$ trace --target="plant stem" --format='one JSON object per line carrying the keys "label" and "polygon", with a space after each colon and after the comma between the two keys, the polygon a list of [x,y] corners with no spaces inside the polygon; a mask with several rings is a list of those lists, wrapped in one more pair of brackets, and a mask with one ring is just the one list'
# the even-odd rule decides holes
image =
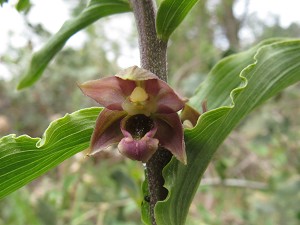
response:
{"label": "plant stem", "polygon": [[161,80],[167,81],[167,67],[166,58],[167,42],[161,40],[157,38],[155,21],[156,13],[156,3],[152,0],[130,0],[135,18],[138,32],[139,36],[139,43],[140,55],[141,67],[150,71],[158,76]]}
{"label": "plant stem", "polygon": [[172,154],[167,150],[163,148],[159,148],[147,163],[146,166],[146,170],[148,182],[149,191],[150,195],[150,214],[152,222],[152,225],[156,225],[154,210],[157,201],[161,201],[165,199],[167,197],[168,191],[167,189],[163,187],[164,183],[164,179],[162,175],[162,171],[163,169],[168,163],[171,159],[172,158]]}
{"label": "plant stem", "polygon": [[[167,42],[161,40],[157,38],[155,22],[156,14],[156,5],[154,0],[130,0],[135,18],[139,37],[139,45],[140,53],[141,67],[150,71],[155,74],[161,79],[167,82],[167,62],[166,58]],[[146,169],[150,198],[150,214],[153,225],[156,225],[154,213],[154,208],[157,201],[163,200],[167,197],[168,191],[163,187],[164,181],[162,174],[162,170],[171,159],[172,155],[169,151],[160,147],[159,148],[146,165]]]}

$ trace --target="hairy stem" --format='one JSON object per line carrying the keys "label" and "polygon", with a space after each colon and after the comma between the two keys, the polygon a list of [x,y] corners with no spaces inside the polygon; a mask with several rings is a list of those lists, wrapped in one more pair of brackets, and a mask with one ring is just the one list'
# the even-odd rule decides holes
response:
{"label": "hairy stem", "polygon": [[167,42],[161,40],[157,38],[156,31],[155,19],[156,15],[156,8],[155,1],[151,0],[130,0],[133,10],[135,17],[139,38],[140,59],[142,68],[149,70],[153,73],[157,75],[161,80],[167,81],[167,67],[166,58]]}
{"label": "hairy stem", "polygon": [[[161,80],[167,81],[167,62],[166,58],[167,42],[161,40],[157,38],[155,22],[156,14],[156,6],[154,0],[130,0],[135,18],[139,37],[139,43],[141,66],[157,75]],[[154,214],[154,208],[157,201],[163,200],[167,197],[168,191],[163,187],[164,181],[162,174],[162,170],[171,159],[172,155],[169,151],[163,148],[159,148],[146,165],[146,169],[150,198],[150,214],[153,225],[156,225]]]}
{"label": "hairy stem", "polygon": [[161,201],[165,199],[167,197],[168,191],[163,187],[164,183],[164,179],[162,175],[162,171],[163,169],[168,163],[171,159],[172,158],[172,154],[167,150],[163,148],[159,148],[152,157],[147,163],[146,165],[148,184],[150,196],[150,214],[152,222],[153,225],[156,225],[155,217],[154,212],[154,208],[157,202],[157,201]]}

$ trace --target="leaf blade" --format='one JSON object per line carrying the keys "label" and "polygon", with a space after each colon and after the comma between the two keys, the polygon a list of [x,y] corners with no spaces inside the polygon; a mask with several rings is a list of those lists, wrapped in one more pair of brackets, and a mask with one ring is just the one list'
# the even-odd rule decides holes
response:
{"label": "leaf blade", "polygon": [[131,11],[130,7],[127,1],[121,0],[92,0],[84,10],[76,17],[65,22],[58,32],[53,36],[50,39],[43,47],[43,48],[33,54],[29,67],[20,81],[17,87],[18,91],[32,85],[40,78],[43,72],[47,66],[56,54],[62,49],[69,38],[76,33],[99,19],[106,16],[119,13],[123,13]]}
{"label": "leaf blade", "polygon": [[90,139],[96,119],[102,108],[90,108],[77,111],[51,123],[41,139],[39,138],[32,138],[26,135],[24,135],[17,137],[14,135],[10,135],[0,138],[0,199],[28,183],[57,165],[66,159],[79,152],[85,149],[89,146]]}
{"label": "leaf blade", "polygon": [[[157,224],[166,224],[177,225],[184,224],[191,202],[200,182],[200,180],[212,157],[217,148],[243,117],[247,115],[250,111],[286,87],[300,81],[300,40],[294,40],[290,41],[280,41],[263,45],[248,53],[248,57],[252,58],[252,62],[245,66],[241,73],[232,75],[237,78],[233,80],[238,84],[230,93],[230,98],[231,102],[226,99],[210,106],[213,109],[202,115],[196,127],[190,130],[186,130],[185,135],[188,159],[188,164],[186,167],[173,159],[169,165],[164,169],[164,176],[166,180],[166,186],[171,192],[166,200],[158,203],[155,209]],[[211,76],[218,76],[220,72],[226,77],[225,71],[230,71],[235,68],[226,68],[226,63],[229,67],[236,64],[231,64],[227,61],[239,61],[242,54],[238,54],[222,61],[213,70]],[[204,91],[200,89],[196,95],[192,100],[193,105],[199,108],[201,100],[210,93],[217,84],[212,84],[215,80],[208,78],[205,84],[210,87]],[[225,93],[228,91],[225,87]]]}
{"label": "leaf blade", "polygon": [[192,8],[198,1],[199,0],[164,0],[160,5],[157,14],[156,23],[157,33],[159,38],[165,41],[167,41],[176,28],[178,27]]}

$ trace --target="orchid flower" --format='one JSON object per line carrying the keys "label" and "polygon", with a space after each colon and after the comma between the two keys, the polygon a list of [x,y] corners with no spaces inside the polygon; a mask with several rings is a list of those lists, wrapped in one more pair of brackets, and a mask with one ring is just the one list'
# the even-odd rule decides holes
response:
{"label": "orchid flower", "polygon": [[118,149],[120,153],[131,159],[140,161],[147,162],[160,146],[168,150],[180,161],[185,164],[187,163],[183,133],[183,127],[177,112],[183,108],[185,104],[185,100],[178,96],[168,84],[149,71],[134,66],[124,70],[113,76],[85,82],[79,86],[83,93],[105,107],[98,116],[92,136],[88,155],[92,155],[114,144],[118,144]]}

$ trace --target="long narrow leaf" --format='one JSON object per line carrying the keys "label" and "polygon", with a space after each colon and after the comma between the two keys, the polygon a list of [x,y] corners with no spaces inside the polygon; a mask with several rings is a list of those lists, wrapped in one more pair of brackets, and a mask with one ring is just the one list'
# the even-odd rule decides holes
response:
{"label": "long narrow leaf", "polygon": [[114,14],[128,12],[131,10],[128,1],[120,0],[92,0],[89,4],[76,18],[66,21],[61,28],[45,45],[42,49],[33,54],[30,65],[28,69],[18,85],[19,90],[30,86],[36,82],[41,76],[46,67],[52,59],[63,47],[69,38],[77,32],[81,30],[99,19],[103,17],[108,16]]}
{"label": "long narrow leaf", "polygon": [[194,5],[199,1],[197,0],[164,0],[160,5],[157,14],[156,24],[158,37],[163,40],[167,41],[170,36],[183,20],[190,11]]}
{"label": "long narrow leaf", "polygon": [[46,131],[42,139],[38,138],[32,138],[25,135],[17,137],[13,135],[6,136],[0,139],[0,199],[28,183],[57,165],[66,159],[88,147],[90,139],[96,119],[101,109],[99,108],[91,108],[77,111],[51,123],[49,127]]}
{"label": "long narrow leaf", "polygon": [[[155,209],[157,224],[181,225],[185,223],[188,210],[194,195],[199,185],[201,177],[208,165],[213,155],[222,142],[240,121],[244,117],[254,108],[286,87],[300,81],[300,40],[295,40],[291,41],[283,41],[270,44],[260,45],[247,52],[238,54],[223,60],[217,65],[191,101],[195,107],[200,107],[200,102],[207,98],[211,110],[201,116],[196,127],[190,130],[186,130],[185,135],[188,159],[188,164],[185,166],[173,159],[164,170],[165,184],[169,191],[168,198],[164,201],[158,203]],[[230,99],[228,86],[232,89],[232,85],[236,87],[230,93]],[[242,67],[238,67],[241,62]],[[226,93],[226,98],[222,97]]]}

